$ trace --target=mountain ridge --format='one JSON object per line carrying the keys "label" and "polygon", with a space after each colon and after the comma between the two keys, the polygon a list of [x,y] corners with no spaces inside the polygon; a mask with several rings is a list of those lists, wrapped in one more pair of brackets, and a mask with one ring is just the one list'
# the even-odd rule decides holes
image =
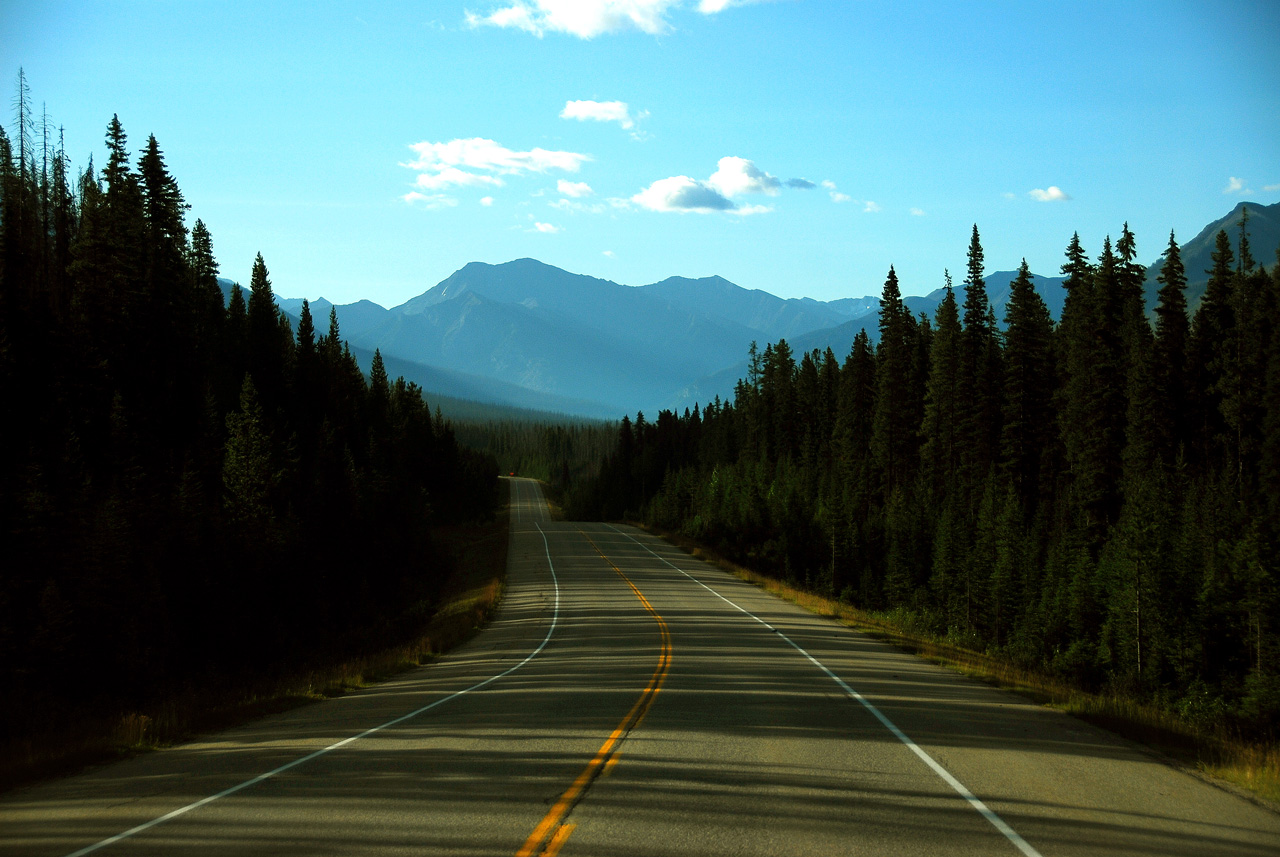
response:
{"label": "mountain ridge", "polygon": [[[830,347],[842,359],[860,330],[878,341],[878,295],[822,301],[809,298],[783,298],[761,289],[746,289],[718,275],[698,278],[675,276],[640,287],[564,270],[529,257],[498,264],[471,262],[421,294],[389,309],[367,300],[336,306],[321,297],[310,306],[318,328],[324,329],[330,309],[337,313],[341,333],[359,355],[381,350],[386,361],[403,365],[405,377],[438,394],[536,408],[542,396],[550,409],[594,416],[686,407],[729,396],[745,369],[748,346],[786,339],[796,354]],[[1242,202],[1181,246],[1189,281],[1188,302],[1192,312],[1198,304],[1218,229],[1225,229],[1238,248],[1240,212],[1248,207],[1251,244],[1260,263],[1267,264],[1280,242],[1280,206]],[[1001,325],[1015,271],[993,271],[984,277],[997,320]],[[1036,276],[1034,281],[1054,320],[1060,318],[1066,295],[1062,277]],[[945,292],[938,288],[927,294],[904,297],[910,311],[932,317]],[[1154,306],[1162,257],[1147,268],[1146,296],[1149,308]],[[279,299],[280,308],[296,317],[302,299]],[[956,285],[957,300],[963,300],[962,285]]]}

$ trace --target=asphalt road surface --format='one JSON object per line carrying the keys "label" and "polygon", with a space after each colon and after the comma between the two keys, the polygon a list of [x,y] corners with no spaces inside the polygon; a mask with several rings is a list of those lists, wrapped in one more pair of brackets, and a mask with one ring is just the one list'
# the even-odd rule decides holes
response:
{"label": "asphalt road surface", "polygon": [[621,526],[551,522],[536,482],[511,479],[513,510],[507,596],[492,625],[446,658],[381,685],[182,745],[0,798],[0,854],[45,855],[393,855],[925,855],[1280,855],[1280,815],[1173,768],[1106,732],[933,666],[771,597],[639,531]]}

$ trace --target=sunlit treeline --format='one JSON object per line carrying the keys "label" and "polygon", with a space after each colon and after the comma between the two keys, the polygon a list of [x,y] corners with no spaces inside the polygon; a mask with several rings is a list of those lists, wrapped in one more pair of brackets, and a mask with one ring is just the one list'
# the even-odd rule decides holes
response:
{"label": "sunlit treeline", "polygon": [[898,612],[900,619],[1095,688],[1109,687],[1161,700],[1193,718],[1234,717],[1245,729],[1272,730],[1280,707],[1277,566],[1280,544],[1280,267],[1270,274],[1251,257],[1245,223],[1238,246],[1219,233],[1205,296],[1189,316],[1179,245],[1169,236],[1153,320],[1144,315],[1144,270],[1128,225],[1092,259],[1073,235],[1062,267],[1068,294],[1060,323],[1054,324],[1024,262],[1000,329],[986,294],[982,246],[975,226],[961,295],[950,284],[934,317],[914,317],[904,306],[891,268],[881,298],[878,346],[861,333],[842,360],[830,351],[794,355],[784,340],[756,350],[732,400],[684,413],[624,421],[598,480],[577,486],[572,509],[582,516],[636,517],[695,536],[748,565],[828,591],[866,609]]}

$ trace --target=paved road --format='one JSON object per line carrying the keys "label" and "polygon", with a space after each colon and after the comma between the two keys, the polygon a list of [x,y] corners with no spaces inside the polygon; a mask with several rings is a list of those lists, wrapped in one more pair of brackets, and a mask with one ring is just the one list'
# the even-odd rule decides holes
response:
{"label": "paved road", "polygon": [[443,660],[375,688],[258,721],[245,727],[0,798],[0,855],[347,854],[779,855],[783,854],[1274,855],[1280,852],[1280,816],[1167,766],[1100,730],[937,668],[777,600],[629,527],[551,523],[536,482],[512,479],[512,538],[507,598],[489,629]]}

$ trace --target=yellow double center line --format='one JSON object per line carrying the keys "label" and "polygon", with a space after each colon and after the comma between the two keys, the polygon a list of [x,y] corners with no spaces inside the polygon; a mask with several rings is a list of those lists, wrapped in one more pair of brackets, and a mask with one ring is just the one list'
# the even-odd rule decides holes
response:
{"label": "yellow double center line", "polygon": [[567,790],[563,793],[517,853],[517,857],[533,857],[539,855],[554,857],[575,826],[564,821],[576,804],[581,800],[596,778],[617,759],[624,739],[643,719],[666,678],[671,660],[671,647],[669,630],[665,622],[631,580],[612,562],[586,533],[578,531],[626,583],[659,626],[661,637],[661,650],[658,664],[647,686],[630,710]]}

